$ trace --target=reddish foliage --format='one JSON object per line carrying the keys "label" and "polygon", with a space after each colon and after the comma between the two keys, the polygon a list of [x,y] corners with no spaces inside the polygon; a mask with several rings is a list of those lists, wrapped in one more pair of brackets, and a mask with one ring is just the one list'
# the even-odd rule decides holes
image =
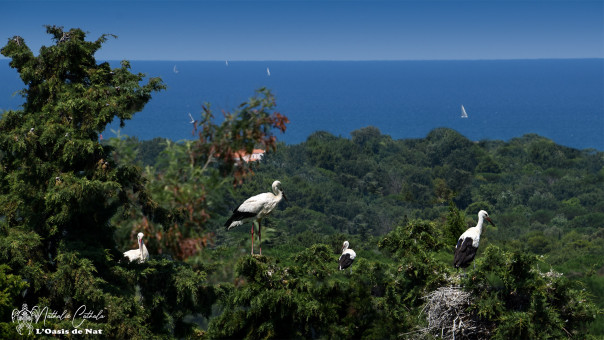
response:
{"label": "reddish foliage", "polygon": [[216,163],[223,176],[233,176],[233,185],[240,185],[245,178],[253,174],[252,168],[236,160],[237,152],[241,150],[251,153],[255,146],[268,150],[275,150],[277,138],[272,132],[275,128],[284,133],[290,120],[280,113],[271,111],[275,105],[274,98],[268,90],[262,89],[257,93],[261,96],[250,99],[247,103],[241,104],[237,112],[232,114],[223,113],[225,120],[221,125],[215,125],[213,115],[208,107],[203,106],[202,119],[199,125],[195,122],[193,131],[198,133],[199,138],[190,156],[199,164]]}
{"label": "reddish foliage", "polygon": [[[201,173],[210,168],[219,170],[220,176],[233,178],[233,185],[241,185],[245,179],[254,174],[250,164],[239,161],[241,151],[250,154],[255,147],[267,150],[275,150],[277,141],[274,130],[285,132],[289,119],[280,113],[271,111],[275,105],[274,98],[268,90],[261,89],[258,96],[250,99],[247,103],[241,104],[235,113],[224,113],[224,120],[220,125],[216,124],[211,110],[207,106],[202,106],[202,120],[193,122],[194,131],[199,137],[191,146],[188,156],[189,165],[204,169]],[[212,241],[213,234],[204,232],[204,225],[211,217],[207,199],[208,190],[203,181],[193,180],[185,175],[177,180],[182,186],[164,178],[163,174],[156,174],[156,180],[161,181],[166,180],[166,186],[172,193],[171,202],[167,202],[180,216],[179,221],[164,227],[156,226],[145,218],[137,228],[144,230],[145,234],[155,236],[149,240],[158,253],[168,252],[177,258],[182,260],[194,255]],[[192,199],[189,192],[194,192],[196,196]]]}

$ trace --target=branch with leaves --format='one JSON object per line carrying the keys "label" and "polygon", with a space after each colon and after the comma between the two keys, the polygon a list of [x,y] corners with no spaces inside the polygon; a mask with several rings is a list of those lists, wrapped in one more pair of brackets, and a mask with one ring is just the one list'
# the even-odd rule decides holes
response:
{"label": "branch with leaves", "polygon": [[[133,233],[141,231],[148,235],[154,235],[149,240],[149,244],[160,253],[169,253],[179,259],[186,259],[192,256],[208,245],[213,239],[213,234],[207,231],[206,225],[217,209],[222,207],[228,194],[229,184],[238,185],[253,173],[252,164],[241,160],[242,154],[251,154],[256,147],[269,151],[275,150],[277,139],[273,131],[277,130],[284,132],[289,119],[275,110],[275,99],[268,89],[263,88],[257,91],[256,95],[240,105],[233,113],[224,113],[224,119],[219,125],[209,105],[204,105],[200,121],[194,121],[194,131],[198,136],[197,140],[174,143],[167,140],[165,149],[160,155],[156,166],[146,168],[146,174],[149,179],[148,188],[154,200],[167,210],[175,213],[179,217],[167,224],[154,223],[137,212],[132,210],[130,220],[135,219],[139,221],[132,229]],[[131,159],[135,156],[122,156],[126,159]],[[113,140],[116,145],[121,143]]]}

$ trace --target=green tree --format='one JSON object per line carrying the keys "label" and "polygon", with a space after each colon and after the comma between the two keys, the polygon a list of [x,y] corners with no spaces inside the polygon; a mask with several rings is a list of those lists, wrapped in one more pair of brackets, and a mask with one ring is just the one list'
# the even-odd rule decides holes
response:
{"label": "green tree", "polygon": [[[13,303],[22,292],[29,285],[17,275],[7,273],[12,269],[6,264],[1,264],[0,267],[0,291],[0,320],[4,321],[11,320],[14,307]],[[18,336],[15,329],[10,323],[0,322],[0,333],[6,338],[17,338]]]}
{"label": "green tree", "polygon": [[587,323],[594,320],[598,310],[590,299],[588,294],[577,282],[573,282],[551,269],[546,273],[539,269],[539,257],[518,252],[506,252],[495,246],[489,246],[477,260],[476,270],[463,280],[464,289],[469,290],[476,300],[470,308],[484,322],[493,324],[492,334],[495,339],[532,339],[581,337],[585,336]]}
{"label": "green tree", "polygon": [[[17,69],[27,88],[20,92],[26,100],[22,110],[4,112],[0,121],[0,260],[3,264],[1,280],[10,287],[0,295],[0,313],[25,303],[74,314],[82,304],[89,310],[102,311],[107,318],[97,323],[87,321],[87,325],[102,329],[108,337],[133,338],[155,335],[183,337],[193,335],[196,325],[185,322],[185,316],[199,313],[208,316],[214,297],[214,289],[206,283],[206,270],[202,267],[196,269],[160,256],[151,248],[151,259],[142,264],[125,262],[114,238],[115,226],[111,221],[116,214],[127,219],[132,209],[149,222],[162,226],[183,225],[183,209],[178,206],[163,207],[153,199],[141,167],[135,163],[137,148],[116,151],[111,145],[99,143],[99,135],[113,119],[119,119],[122,125],[146,104],[153,93],[167,88],[160,78],[150,78],[142,85],[145,75],[131,73],[129,62],[123,61],[120,68],[111,68],[107,62],[98,63],[93,56],[110,36],[104,35],[92,42],[85,40],[86,34],[80,29],[64,30],[60,27],[46,26],[55,44],[42,47],[38,56],[34,55],[20,36],[12,37],[0,52],[11,60],[10,66]],[[197,165],[207,165],[217,158],[219,162],[214,167],[221,177],[236,174],[227,182],[239,182],[249,171],[234,160],[233,150],[250,150],[257,141],[268,148],[275,147],[275,138],[270,131],[274,126],[284,130],[287,118],[277,113],[270,115],[262,110],[274,106],[274,99],[267,91],[265,97],[252,99],[234,118],[227,114],[227,123],[220,126],[212,124],[213,118],[208,110],[204,111],[199,140],[187,155]],[[69,327],[66,320],[45,327]],[[25,288],[19,295],[14,292]]]}
{"label": "green tree", "polygon": [[459,237],[467,228],[465,221],[465,215],[461,212],[459,210],[452,201],[449,201],[449,214],[448,212],[445,226],[443,230],[443,234],[444,238],[443,243],[451,247],[451,253],[456,245]]}
{"label": "green tree", "polygon": [[[113,236],[114,227],[108,222],[120,206],[134,204],[157,220],[169,220],[169,212],[154,205],[144,187],[144,181],[138,168],[126,165],[117,166],[110,156],[112,148],[99,144],[98,136],[115,117],[122,122],[129,119],[151,99],[151,94],[166,87],[159,78],[151,78],[142,86],[143,74],[131,74],[129,62],[123,61],[120,68],[112,69],[107,62],[98,64],[93,56],[109,36],[105,35],[93,42],[86,41],[84,32],[78,29],[66,31],[59,27],[48,26],[47,31],[54,41],[54,45],[41,48],[38,56],[34,56],[21,37],[13,37],[0,52],[11,59],[10,66],[17,69],[27,88],[20,92],[26,100],[22,110],[4,112],[0,121],[0,154],[1,219],[0,230],[0,259],[10,266],[10,272],[24,280],[30,287],[11,302],[14,307],[26,302],[31,306],[41,303],[54,310],[66,310],[73,314],[82,304],[93,310],[106,310],[107,314],[134,316],[142,311],[130,294],[123,294],[134,286],[127,283],[128,274],[137,269],[125,270],[115,266],[122,255],[116,248]],[[106,331],[124,329],[124,334],[135,334],[137,327],[130,320],[113,320],[98,325]],[[108,282],[116,283],[123,293],[118,293]],[[130,200],[127,192],[134,193],[136,200]]]}
{"label": "green tree", "polygon": [[446,247],[437,223],[423,220],[412,220],[404,225],[400,225],[386,236],[379,242],[378,247],[395,256],[396,259],[404,259],[398,268],[396,284],[388,288],[397,290],[391,292],[392,304],[404,303],[408,307],[422,305],[421,297],[427,292],[445,283],[444,275],[446,266],[436,258],[435,254]]}
{"label": "green tree", "polygon": [[395,324],[392,319],[381,319],[385,314],[381,309],[383,305],[374,300],[376,291],[384,284],[383,269],[381,265],[362,259],[354,263],[350,270],[341,271],[337,270],[337,257],[326,244],[317,244],[292,255],[291,264],[282,265],[272,257],[243,257],[237,263],[238,287],[229,286],[228,293],[221,298],[220,302],[222,313],[210,323],[208,334],[211,338],[281,339],[312,338],[386,338],[392,337],[387,328]]}

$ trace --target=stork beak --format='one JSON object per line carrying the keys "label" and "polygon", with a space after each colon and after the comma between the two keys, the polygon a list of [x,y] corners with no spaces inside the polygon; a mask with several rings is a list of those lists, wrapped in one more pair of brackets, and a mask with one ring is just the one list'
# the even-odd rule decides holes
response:
{"label": "stork beak", "polygon": [[486,220],[491,223],[491,226],[492,224],[495,228],[496,226],[493,222],[489,217],[486,217]]}
{"label": "stork beak", "polygon": [[282,190],[282,195],[285,200],[288,201],[288,199],[284,192]]}

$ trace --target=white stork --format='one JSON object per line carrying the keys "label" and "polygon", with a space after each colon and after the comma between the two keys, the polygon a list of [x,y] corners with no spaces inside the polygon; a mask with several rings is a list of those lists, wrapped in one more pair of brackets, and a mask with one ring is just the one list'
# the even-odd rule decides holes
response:
{"label": "white stork", "polygon": [[356,256],[356,254],[354,250],[350,249],[348,249],[349,245],[349,241],[344,241],[342,249],[342,253],[338,260],[339,264],[339,270],[343,270],[351,266]]}
{"label": "white stork", "polygon": [[251,254],[254,255],[253,249],[254,237],[254,221],[257,221],[258,225],[258,234],[260,245],[259,253],[261,256],[261,220],[272,211],[283,198],[288,199],[280,188],[281,182],[277,180],[272,183],[272,193],[270,192],[259,194],[249,198],[236,208],[234,209],[231,217],[226,221],[225,226],[229,230],[232,228],[246,223],[252,221],[251,235],[252,241],[252,249]]}
{"label": "white stork", "polygon": [[137,260],[140,264],[146,261],[149,257],[149,253],[142,239],[144,235],[142,232],[139,232],[137,236],[138,240],[138,249],[135,249],[124,252],[124,257],[128,258],[130,262]]}
{"label": "white stork", "polygon": [[478,221],[477,225],[466,230],[459,238],[455,249],[454,258],[454,264],[455,268],[466,268],[473,260],[478,249],[481,234],[483,227],[483,223],[485,219],[495,226],[486,211],[482,210],[478,212]]}

